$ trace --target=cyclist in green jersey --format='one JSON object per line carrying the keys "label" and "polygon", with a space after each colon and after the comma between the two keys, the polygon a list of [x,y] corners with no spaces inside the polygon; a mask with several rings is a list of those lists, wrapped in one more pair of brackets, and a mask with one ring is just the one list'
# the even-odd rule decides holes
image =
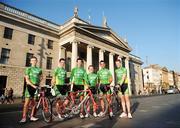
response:
{"label": "cyclist in green jersey", "polygon": [[32,102],[34,105],[32,109],[30,120],[32,121],[36,121],[39,119],[34,117],[35,109],[35,99],[33,98],[37,97],[35,95],[36,90],[40,83],[42,78],[42,69],[40,69],[40,68],[36,66],[37,62],[37,58],[33,56],[30,60],[31,66],[32,67],[28,67],[25,71],[25,78],[27,85],[25,91],[25,101],[23,109],[23,116],[20,122],[21,123],[25,123],[26,121],[26,115],[28,110],[28,106],[30,102],[31,99],[32,101]]}
{"label": "cyclist in green jersey", "polygon": [[94,73],[94,68],[91,64],[88,68],[89,74],[87,75],[88,79],[88,83],[89,87],[91,90],[93,94],[97,94],[97,84],[98,80],[97,82],[98,78],[97,80],[97,75],[98,74]]}
{"label": "cyclist in green jersey", "polygon": [[[97,74],[94,73],[94,67],[91,65],[89,65],[88,69],[89,73],[88,76],[88,80],[89,88],[94,95],[97,94],[97,81],[98,83],[97,78]],[[96,110],[95,108],[97,107],[93,106],[93,116],[96,117],[97,117]]]}
{"label": "cyclist in green jersey", "polygon": [[[110,106],[111,102],[111,96],[112,92],[111,91],[110,86],[113,80],[111,72],[106,68],[105,67],[105,63],[102,59],[99,64],[100,64],[100,68],[101,68],[97,73],[99,85],[100,96],[106,96],[109,106]],[[109,107],[109,112],[110,116],[113,116],[112,109],[113,108]],[[100,116],[104,116],[103,113],[104,112],[101,112],[97,115]],[[102,107],[104,103],[103,102],[102,100],[101,102],[102,106],[101,104]]]}
{"label": "cyclist in green jersey", "polygon": [[54,69],[53,73],[53,77],[51,83],[55,91],[55,95],[57,96],[58,95],[66,95],[68,90],[67,85],[65,85],[65,81],[67,73],[65,69],[64,68],[65,64],[65,60],[66,59],[62,58],[59,60],[59,64],[58,67]]}
{"label": "cyclist in green jersey", "polygon": [[[75,91],[85,90],[87,87],[87,74],[84,68],[82,67],[83,61],[81,58],[78,58],[76,62],[77,62],[77,67],[73,68],[71,72],[70,80],[71,84],[71,91],[77,92]],[[80,118],[84,118],[83,111],[83,105],[81,108]],[[80,96],[80,101],[82,101],[83,97],[83,95]]]}
{"label": "cyclist in green jersey", "polygon": [[[115,71],[117,82],[118,85],[116,85],[120,87],[118,88],[120,88],[118,94],[120,97],[123,110],[123,111],[119,117],[121,118],[126,117],[127,117],[131,119],[132,117],[130,109],[129,91],[128,86],[127,72],[126,68],[122,67],[121,60],[119,57],[115,62],[117,67],[117,69]],[[126,106],[127,108],[127,114],[126,111]]]}
{"label": "cyclist in green jersey", "polygon": [[[65,60],[66,59],[62,58],[59,60],[59,64],[58,67],[54,69],[53,73],[53,77],[51,83],[55,92],[55,94],[56,96],[67,95],[67,93],[69,90],[69,86],[65,85],[65,81],[67,73],[65,69],[64,68],[65,64]],[[63,103],[65,107],[67,105],[69,101],[68,100]],[[63,119],[62,115],[58,114],[58,117],[61,119]],[[59,105],[58,102],[56,105],[56,106],[58,110]]]}

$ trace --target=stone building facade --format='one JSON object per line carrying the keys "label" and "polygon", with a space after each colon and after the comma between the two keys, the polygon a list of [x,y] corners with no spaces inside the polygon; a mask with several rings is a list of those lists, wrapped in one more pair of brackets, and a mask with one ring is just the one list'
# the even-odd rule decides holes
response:
{"label": "stone building facade", "polygon": [[130,64],[129,62],[130,70],[130,76],[131,80],[132,92],[133,95],[137,95],[141,93],[139,92],[143,92],[143,86],[144,88],[143,83],[143,74],[141,66],[143,64],[140,58],[131,54],[130,57]]}
{"label": "stone building facade", "polygon": [[176,71],[169,70],[165,67],[162,67],[156,64],[152,64],[154,65],[150,65],[144,68],[143,71],[144,87],[149,88],[151,89],[149,90],[155,90],[159,93],[160,93],[167,90],[171,86],[173,86],[179,89],[180,89],[180,85],[179,82],[180,84],[179,80],[180,82],[180,77],[177,76],[180,76],[179,73],[175,72]]}
{"label": "stone building facade", "polygon": [[[15,96],[21,96],[25,87],[24,74],[25,68],[29,66],[29,58],[34,54],[38,59],[38,66],[43,69],[43,80],[41,84],[49,84],[51,79],[52,74],[52,70],[58,65],[58,59],[62,57],[66,59],[66,67],[65,67],[68,72],[68,78],[72,68],[76,66],[76,59],[79,57],[83,58],[84,62],[84,66],[87,70],[87,66],[91,65],[95,66],[96,72],[99,68],[99,61],[104,59],[108,67],[111,71],[114,77],[114,73],[115,65],[114,61],[119,55],[123,61],[123,66],[127,68],[128,73],[129,85],[130,92],[138,90],[143,88],[141,70],[141,66],[142,64],[141,59],[130,54],[132,50],[129,45],[127,41],[118,36],[112,29],[108,27],[106,22],[104,22],[103,26],[96,26],[89,23],[79,18],[78,13],[76,8],[73,17],[62,25],[59,25],[18,9],[2,3],[0,5],[0,73],[0,85],[1,89],[5,87],[13,87]],[[135,72],[131,71],[130,65],[133,65]],[[135,76],[132,78],[130,78],[130,72]]]}
{"label": "stone building facade", "polygon": [[153,89],[154,91],[159,92],[160,88],[161,90],[162,80],[162,69],[159,65],[155,64],[154,65],[150,65],[150,66],[144,68],[143,71],[144,86],[148,91],[150,94],[152,91]]}

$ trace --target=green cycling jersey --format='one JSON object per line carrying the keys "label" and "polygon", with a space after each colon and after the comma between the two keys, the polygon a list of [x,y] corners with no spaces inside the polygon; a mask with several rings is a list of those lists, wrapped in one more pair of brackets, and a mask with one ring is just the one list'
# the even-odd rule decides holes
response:
{"label": "green cycling jersey", "polygon": [[97,73],[98,79],[101,85],[102,84],[110,84],[111,82],[110,78],[111,79],[112,79],[112,75],[110,71],[108,69],[104,68],[100,69]]}
{"label": "green cycling jersey", "polygon": [[76,67],[74,68],[73,68],[71,73],[70,80],[70,81],[76,85],[83,85],[87,84],[87,74],[84,68],[80,67]]}
{"label": "green cycling jersey", "polygon": [[55,69],[54,70],[53,75],[55,78],[55,82],[56,80],[55,85],[64,85],[65,84],[65,80],[67,73],[64,68],[59,67]]}
{"label": "green cycling jersey", "polygon": [[89,87],[95,87],[97,83],[97,74],[93,73],[89,73],[88,75],[88,79]]}
{"label": "green cycling jersey", "polygon": [[25,71],[25,75],[28,76],[32,84],[39,84],[40,82],[40,77],[42,74],[42,69],[38,67],[28,67]]}
{"label": "green cycling jersey", "polygon": [[126,83],[127,85],[128,81],[127,76],[123,82],[122,79],[122,78],[125,73],[126,76],[127,72],[126,68],[122,67],[119,68],[118,67],[115,71],[118,85],[119,84]]}

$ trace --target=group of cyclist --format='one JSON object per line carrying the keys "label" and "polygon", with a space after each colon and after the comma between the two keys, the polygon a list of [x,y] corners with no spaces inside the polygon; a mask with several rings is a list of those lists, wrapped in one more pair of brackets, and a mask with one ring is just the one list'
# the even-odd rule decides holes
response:
{"label": "group of cyclist", "polygon": [[[117,68],[115,71],[116,78],[117,84],[113,86],[113,78],[111,73],[109,69],[106,68],[106,64],[102,59],[99,63],[100,68],[96,75],[94,71],[94,67],[91,65],[89,65],[88,70],[89,73],[86,73],[86,71],[83,67],[83,60],[80,58],[77,59],[77,65],[76,67],[72,69],[70,77],[70,86],[69,88],[67,84],[65,84],[65,80],[67,75],[67,73],[64,67],[65,67],[65,59],[61,58],[58,63],[58,67],[53,70],[53,77],[51,83],[52,86],[55,92],[55,95],[68,95],[68,92],[72,91],[73,92],[84,90],[88,88],[91,90],[94,95],[98,92],[99,96],[105,96],[109,104],[111,104],[111,95],[113,90],[111,88],[115,86],[118,88],[118,94],[121,100],[121,104],[123,111],[120,115],[119,117],[122,118],[130,118],[131,120],[132,116],[130,110],[130,104],[128,86],[127,72],[126,68],[122,67],[122,65],[121,58],[117,58],[115,61]],[[25,79],[27,84],[25,92],[25,102],[23,108],[23,113],[22,118],[19,123],[24,123],[27,121],[26,114],[28,110],[28,105],[31,99],[34,103],[34,106],[32,110],[30,120],[32,121],[36,121],[39,119],[34,116],[35,110],[35,101],[36,95],[35,93],[42,79],[42,69],[38,67],[37,66],[37,58],[33,56],[30,60],[31,66],[26,69],[25,74]],[[95,117],[99,116],[100,117],[104,116],[103,110],[97,114],[96,110],[94,108],[93,116]],[[81,107],[80,114],[80,118],[89,117],[89,115],[84,113],[83,111],[83,107]],[[111,106],[109,105],[109,115],[113,117],[113,112]],[[80,95],[80,102],[83,98],[84,94]],[[62,118],[60,114],[58,118]],[[103,105],[102,101],[99,102]],[[66,100],[64,104],[66,104],[67,101]]]}

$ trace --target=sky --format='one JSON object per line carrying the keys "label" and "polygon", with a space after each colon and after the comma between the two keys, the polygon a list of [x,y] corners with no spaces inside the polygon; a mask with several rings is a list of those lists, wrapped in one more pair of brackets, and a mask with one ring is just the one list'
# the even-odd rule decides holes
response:
{"label": "sky", "polygon": [[73,11],[75,6],[79,7],[78,8],[78,15],[82,20],[88,21],[89,14],[91,24],[98,26],[102,26],[103,15],[107,18],[107,22],[108,26],[120,36],[124,39],[126,38],[130,46],[133,50],[131,53],[137,56],[139,56],[144,63],[142,67],[144,67],[150,64],[158,64],[163,67],[165,66],[170,70],[174,70],[180,73],[180,0],[0,0],[0,1],[12,6],[43,18],[58,24],[62,24],[73,16]]}

